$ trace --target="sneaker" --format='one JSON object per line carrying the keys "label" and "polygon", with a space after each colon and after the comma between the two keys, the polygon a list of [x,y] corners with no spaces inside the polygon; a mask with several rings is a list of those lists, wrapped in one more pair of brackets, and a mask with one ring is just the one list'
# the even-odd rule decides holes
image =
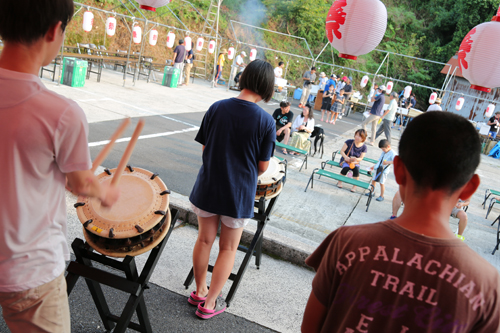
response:
{"label": "sneaker", "polygon": [[464,241],[464,236],[456,234],[456,237],[461,240]]}
{"label": "sneaker", "polygon": [[390,218],[390,220],[392,220],[396,219],[396,216],[392,215]]}
{"label": "sneaker", "polygon": [[199,304],[197,309],[195,313],[199,318],[204,319],[209,319],[219,314],[223,313],[226,309],[226,303],[220,295],[216,300],[215,308],[213,310],[207,309],[203,307],[205,304],[204,302]]}
{"label": "sneaker", "polygon": [[197,306],[200,304],[205,302],[206,298],[207,297],[201,297],[197,296],[195,291],[193,291],[190,295],[188,299],[188,303],[189,303],[192,305]]}
{"label": "sneaker", "polygon": [[381,197],[376,198],[376,202],[377,201],[381,202],[384,201],[384,197],[383,197],[379,196]]}
{"label": "sneaker", "polygon": [[338,119],[340,119],[338,120],[342,119],[342,115],[339,115]]}

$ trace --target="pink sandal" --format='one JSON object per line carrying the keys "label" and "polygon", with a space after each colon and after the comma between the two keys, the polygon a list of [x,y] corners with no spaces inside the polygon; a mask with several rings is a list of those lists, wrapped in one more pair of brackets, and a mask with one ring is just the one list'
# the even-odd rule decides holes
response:
{"label": "pink sandal", "polygon": [[197,296],[195,291],[193,291],[190,295],[188,299],[188,303],[189,303],[192,305],[197,306],[200,304],[205,302],[206,298],[207,297],[201,297]]}
{"label": "pink sandal", "polygon": [[216,298],[215,307],[213,310],[204,308],[205,303],[204,302],[199,304],[197,309],[196,311],[196,315],[202,319],[209,319],[219,314],[223,313],[226,309],[226,303],[223,298],[220,296]]}

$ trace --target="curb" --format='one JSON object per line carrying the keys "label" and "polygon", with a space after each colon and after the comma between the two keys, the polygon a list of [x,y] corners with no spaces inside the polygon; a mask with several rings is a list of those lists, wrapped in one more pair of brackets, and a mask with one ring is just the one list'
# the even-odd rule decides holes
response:
{"label": "curb", "polygon": [[[269,255],[305,268],[310,268],[305,264],[305,260],[316,248],[270,231],[265,229],[263,234],[262,251]],[[197,227],[198,225],[197,217],[191,208],[191,204],[186,196],[185,196],[172,192],[170,196],[170,207],[179,210],[179,217],[183,222]],[[249,224],[245,228],[240,241],[244,244],[250,244],[254,236],[256,229],[256,225]]]}

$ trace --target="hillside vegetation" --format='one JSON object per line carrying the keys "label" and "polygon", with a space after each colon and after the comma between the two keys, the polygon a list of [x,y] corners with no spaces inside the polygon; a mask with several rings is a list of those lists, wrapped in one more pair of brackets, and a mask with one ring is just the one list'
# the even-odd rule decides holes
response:
{"label": "hillside vegetation", "polygon": [[[499,5],[499,0],[385,0],[388,13],[388,28],[378,49],[446,63],[457,51],[463,38],[475,25],[491,20]],[[226,39],[222,45],[227,48],[231,45],[237,46],[235,36],[241,41],[311,58],[310,52],[303,41],[294,38],[242,27],[235,23],[237,37],[232,31],[230,20],[243,22],[271,30],[304,38],[308,41],[310,49],[315,57],[319,54],[327,42],[325,31],[325,18],[333,0],[224,0],[222,4],[219,30]],[[394,78],[440,88],[445,76],[439,73],[443,66],[403,57],[390,56],[388,63],[381,67],[380,73]],[[69,26],[66,41],[66,45],[74,45],[78,42],[92,42],[97,45],[105,45],[110,49],[128,49],[130,35],[123,22],[119,22],[115,37],[105,38],[104,25],[101,21],[106,19],[105,15],[95,17],[95,29],[87,35],[81,28],[82,11]],[[354,61],[338,58],[337,51],[328,46],[317,61],[335,64],[368,72],[375,73],[386,53],[375,51],[361,57]],[[287,79],[298,83],[302,74],[311,64],[310,60],[283,55],[276,52],[259,50],[259,58],[264,58],[276,66],[280,59],[288,63]],[[194,9],[183,1],[173,0],[169,7],[193,34],[202,30],[204,20]],[[157,27],[160,35],[158,44],[155,48],[145,44],[144,53],[153,56],[159,61],[172,58],[172,50],[165,47],[166,35],[170,29]],[[132,6],[128,5],[130,12],[125,9],[119,0],[85,0],[80,3],[139,17],[142,17]],[[149,20],[180,28],[184,28],[167,8],[159,8],[156,13],[142,11]],[[356,84],[363,74],[335,69],[325,65],[319,65],[321,72],[353,75]],[[211,0],[192,0],[191,3],[205,16]],[[430,90],[415,88],[420,106],[426,105]],[[132,51],[139,52],[141,46],[132,44]],[[402,90],[405,84],[396,84],[394,90]],[[179,33],[177,38],[184,36]]]}

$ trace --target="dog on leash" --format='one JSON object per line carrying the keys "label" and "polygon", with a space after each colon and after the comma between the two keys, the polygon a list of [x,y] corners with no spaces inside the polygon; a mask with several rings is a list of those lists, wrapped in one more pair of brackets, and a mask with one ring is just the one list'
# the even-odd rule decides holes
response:
{"label": "dog on leash", "polygon": [[320,147],[319,147],[321,154],[320,158],[322,158],[324,150],[323,148],[324,138],[325,137],[324,133],[324,129],[318,126],[315,126],[313,131],[311,134],[310,138],[312,139],[313,137],[315,138],[314,143],[314,153],[310,156],[314,156],[316,154],[317,150],[317,144],[319,140],[320,142]]}

